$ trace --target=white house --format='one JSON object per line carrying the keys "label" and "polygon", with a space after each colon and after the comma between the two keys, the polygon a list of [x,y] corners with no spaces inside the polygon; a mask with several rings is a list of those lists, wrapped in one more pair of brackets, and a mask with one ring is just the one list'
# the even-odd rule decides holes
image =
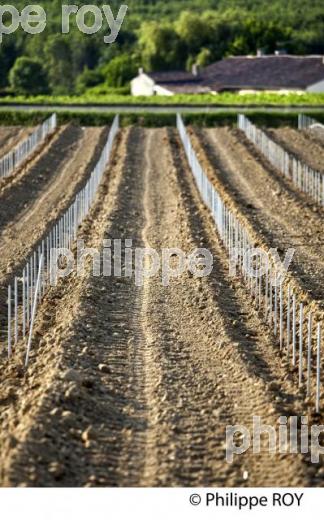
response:
{"label": "white house", "polygon": [[211,65],[200,71],[194,68],[192,73],[181,71],[175,71],[147,73],[140,69],[138,76],[131,81],[131,91],[134,96],[143,95],[142,96],[206,93],[218,93],[224,91],[233,91],[241,93],[245,93],[262,91],[287,93],[292,92],[324,92],[324,56],[296,56],[277,53],[273,55],[242,56],[226,58]]}
{"label": "white house", "polygon": [[173,71],[161,72],[147,73],[140,69],[138,76],[131,81],[131,91],[133,96],[145,96],[162,95],[171,96],[175,94],[198,94],[210,92],[210,88],[202,83],[199,75],[197,69],[193,68],[193,72],[191,73],[184,71]]}

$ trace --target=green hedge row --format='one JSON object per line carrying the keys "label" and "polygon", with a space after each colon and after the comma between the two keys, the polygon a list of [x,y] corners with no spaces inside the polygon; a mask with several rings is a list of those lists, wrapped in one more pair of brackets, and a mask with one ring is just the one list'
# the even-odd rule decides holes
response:
{"label": "green hedge row", "polygon": [[[121,114],[121,126],[137,125],[148,127],[155,127],[174,126],[176,122],[176,116],[172,113],[154,113],[144,112],[140,113],[130,112]],[[110,125],[114,117],[112,113],[99,112],[59,111],[58,116],[59,124],[65,124],[70,122],[84,126],[97,126]],[[184,114],[184,119],[186,124],[210,127],[214,126],[229,125],[236,125],[237,119],[237,113],[224,111],[216,113],[188,113]],[[276,127],[284,125],[297,126],[298,117],[297,112],[274,112],[254,111],[247,113],[251,120],[260,126]],[[43,121],[48,116],[42,111],[28,111],[0,110],[0,125],[6,126],[17,125],[26,125],[33,126]],[[315,115],[316,120],[324,123],[324,113]]]}
{"label": "green hedge row", "polygon": [[121,95],[116,92],[115,94],[102,94],[95,86],[93,90],[80,96],[72,96],[62,95],[54,96],[50,95],[26,96],[7,96],[1,98],[1,103],[9,107],[13,105],[44,105],[42,106],[54,105],[67,106],[72,105],[85,106],[89,105],[98,106],[129,106],[131,111],[132,106],[142,106],[144,111],[149,106],[201,106],[227,107],[238,106],[255,107],[261,109],[266,106],[272,107],[279,106],[289,107],[314,106],[324,106],[324,93],[304,93],[302,94],[294,92],[287,94],[260,92],[242,95],[234,92],[224,92],[217,95],[211,94],[198,94],[194,95],[186,94],[180,94],[172,96],[141,96]]}

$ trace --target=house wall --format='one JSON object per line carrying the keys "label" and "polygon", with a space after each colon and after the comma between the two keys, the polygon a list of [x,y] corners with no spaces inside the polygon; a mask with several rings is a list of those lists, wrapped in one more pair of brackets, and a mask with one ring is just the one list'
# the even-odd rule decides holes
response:
{"label": "house wall", "polygon": [[150,78],[145,74],[141,74],[135,78],[131,81],[131,94],[134,96],[150,96],[154,95],[154,87],[155,85],[152,79]]}
{"label": "house wall", "polygon": [[268,90],[264,90],[258,89],[260,90],[252,89],[248,89],[244,90],[240,90],[239,93],[240,95],[257,94],[263,93],[270,94],[275,94],[288,95],[292,93],[299,94],[303,94],[304,92],[303,90],[289,89]]}
{"label": "house wall", "polygon": [[306,89],[308,93],[309,92],[317,93],[324,92],[324,78],[323,80],[319,82],[314,84],[315,85],[311,85]]}
{"label": "house wall", "polygon": [[155,85],[154,89],[154,93],[157,95],[172,96],[174,95],[174,93],[158,85]]}

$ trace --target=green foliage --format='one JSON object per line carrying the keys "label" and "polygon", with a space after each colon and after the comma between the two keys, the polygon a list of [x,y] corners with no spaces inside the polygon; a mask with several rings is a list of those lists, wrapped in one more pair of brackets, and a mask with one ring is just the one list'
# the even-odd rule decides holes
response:
{"label": "green foliage", "polygon": [[211,31],[211,27],[208,22],[198,14],[188,11],[183,11],[176,23],[176,30],[182,41],[186,44],[187,52],[194,54],[198,54],[208,40],[209,42],[212,36]]}
{"label": "green foliage", "polygon": [[88,90],[99,85],[99,84],[103,82],[104,78],[103,74],[97,70],[89,70],[86,66],[84,70],[78,77],[76,83],[76,92],[82,95]]}
{"label": "green foliage", "polygon": [[[100,112],[78,111],[68,110],[58,112],[58,123],[63,124],[72,123],[84,126],[98,126],[111,125],[114,117],[114,113]],[[176,126],[176,115],[172,113],[165,113],[157,114],[143,111],[139,113],[130,112],[121,114],[120,119],[121,126],[135,125],[149,127],[153,127]],[[221,112],[213,113],[185,113],[184,120],[187,125],[193,125],[209,127],[226,125],[233,126],[237,126],[237,112]],[[278,127],[284,125],[297,126],[298,116],[297,112],[290,111],[285,113],[279,112],[266,112],[256,110],[248,113],[249,118],[259,126],[272,127]],[[13,110],[3,110],[2,108],[0,122],[3,125],[17,125],[34,126],[44,121],[48,115],[43,112],[37,111],[31,111],[25,112]],[[324,122],[324,112],[315,115],[318,120]]]}
{"label": "green foliage", "polygon": [[110,87],[118,88],[123,87],[128,84],[133,77],[137,74],[138,66],[135,59],[130,56],[126,54],[123,54],[114,58],[108,63],[100,68],[100,73],[105,83]]}
{"label": "green foliage", "polygon": [[68,38],[59,34],[50,36],[45,46],[45,53],[47,57],[46,61],[48,66],[50,85],[53,93],[56,94],[70,93],[73,91],[74,81],[74,76],[71,45]]}
{"label": "green foliage", "polygon": [[195,59],[195,64],[196,64],[200,67],[205,67],[210,64],[211,64],[213,60],[212,57],[212,53],[210,49],[206,48],[202,48],[198,54]]}
{"label": "green foliage", "polygon": [[19,94],[33,95],[46,92],[48,89],[48,83],[47,76],[40,61],[27,57],[20,57],[16,60],[15,64],[11,70],[9,75],[10,85],[13,90]]}
{"label": "green foliage", "polygon": [[[203,66],[225,56],[255,53],[257,48],[263,48],[267,53],[281,47],[294,54],[324,54],[324,4],[323,0],[249,0],[127,0],[129,8],[116,43],[112,45],[103,44],[103,36],[110,32],[106,23],[98,34],[86,35],[79,32],[72,15],[70,34],[61,35],[61,14],[62,2],[58,0],[38,0],[47,12],[47,28],[41,35],[27,35],[20,28],[14,35],[4,36],[0,49],[0,88],[7,88],[10,70],[19,56],[38,57],[41,61],[48,74],[51,93],[59,95],[68,95],[94,88],[102,70],[108,70],[108,78],[102,81],[112,88],[127,85],[131,72],[141,64],[148,71],[189,67],[195,62]],[[116,0],[110,0],[115,17],[121,2]],[[15,7],[22,9],[26,4],[25,0],[15,0]],[[102,0],[92,0],[91,4],[102,6]],[[80,1],[78,5],[86,4]]]}
{"label": "green foliage", "polygon": [[142,24],[139,33],[139,44],[141,61],[146,70],[154,71],[175,69],[184,67],[185,61],[185,49],[181,38],[172,26],[167,24],[161,24],[157,22],[147,22]]}
{"label": "green foliage", "polygon": [[261,107],[266,106],[305,107],[309,106],[320,107],[324,107],[324,93],[315,94],[311,93],[300,94],[294,93],[290,93],[286,95],[262,92],[254,94],[241,95],[234,93],[222,93],[218,95],[207,94],[201,95],[179,95],[171,96],[135,97],[125,94],[127,87],[122,89],[111,89],[105,86],[100,85],[91,89],[81,96],[68,96],[64,95],[56,96],[28,96],[5,97],[1,99],[1,105],[19,104],[60,105],[89,105],[98,106],[105,105],[116,106],[120,105],[137,106],[189,106],[220,107],[224,106]]}
{"label": "green foliage", "polygon": [[85,96],[89,99],[102,99],[103,97],[107,99],[124,96],[131,96],[130,85],[128,85],[121,87],[115,87],[117,88],[109,87],[106,83],[102,83],[94,87],[87,90],[83,97]]}
{"label": "green foliage", "polygon": [[12,37],[11,38],[5,39],[0,46],[0,89],[8,85],[8,78],[10,70],[14,64],[18,54],[16,53],[18,52],[14,41]]}

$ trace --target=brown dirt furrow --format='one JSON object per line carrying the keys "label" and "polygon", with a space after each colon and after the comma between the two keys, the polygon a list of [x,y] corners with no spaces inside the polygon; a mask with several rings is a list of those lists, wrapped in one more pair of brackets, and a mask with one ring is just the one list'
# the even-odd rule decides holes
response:
{"label": "brown dirt furrow", "polygon": [[224,198],[239,216],[243,217],[247,226],[251,229],[257,243],[268,248],[276,248],[283,259],[289,247],[293,248],[295,252],[290,271],[293,283],[297,284],[297,289],[307,298],[318,303],[319,309],[323,308],[324,294],[324,253],[323,230],[323,211],[310,205],[286,185],[281,176],[254,155],[253,148],[249,147],[240,132],[226,128],[215,128],[202,131],[197,129],[192,135],[193,142],[203,166],[217,189],[222,193]]}
{"label": "brown dirt furrow", "polygon": [[324,173],[324,153],[323,146],[310,137],[308,133],[301,132],[297,129],[289,127],[281,127],[277,129],[266,129],[266,133],[285,149],[291,153],[303,162],[315,170]]}
{"label": "brown dirt furrow", "polygon": [[1,157],[7,152],[3,151],[8,144],[8,141],[11,139],[21,131],[21,127],[4,127],[0,126],[0,157]]}
{"label": "brown dirt furrow", "polygon": [[33,130],[33,128],[19,127],[0,127],[0,159],[14,148],[18,143],[26,138]]}
{"label": "brown dirt furrow", "polygon": [[22,265],[37,243],[45,234],[64,210],[69,206],[77,192],[84,184],[98,160],[107,136],[107,128],[82,128],[70,126],[65,128],[58,138],[53,143],[46,154],[41,156],[24,176],[2,195],[0,214],[0,282],[5,285],[14,273],[18,273]]}
{"label": "brown dirt furrow", "polygon": [[311,140],[315,142],[315,143],[323,148],[324,144],[324,128],[316,128],[312,129],[309,129],[301,132],[306,136],[306,138]]}
{"label": "brown dirt furrow", "polygon": [[[54,131],[47,135],[44,141],[17,167],[10,176],[0,179],[0,203],[4,195],[12,190],[15,185],[21,185],[25,176],[28,178],[33,166],[44,157],[60,138],[66,127],[57,127]],[[25,139],[30,132],[29,128],[25,129],[22,129],[22,134],[19,140]],[[41,177],[38,181],[41,182]]]}
{"label": "brown dirt furrow", "polygon": [[[304,456],[270,455],[266,450],[254,455],[251,450],[228,465],[225,460],[225,429],[227,425],[241,424],[250,428],[253,416],[260,416],[267,425],[276,426],[280,415],[300,414],[303,410],[301,399],[295,393],[295,375],[287,373],[287,368],[249,300],[240,280],[229,278],[226,254],[219,243],[213,223],[198,194],[175,130],[135,128],[122,133],[120,147],[115,152],[113,164],[105,178],[95,207],[82,231],[82,236],[90,238],[86,245],[99,247],[103,239],[132,239],[134,247],[153,247],[161,256],[161,248],[177,247],[190,254],[197,247],[207,247],[215,257],[212,274],[205,278],[194,277],[185,272],[166,287],[161,284],[161,272],[145,280],[143,286],[135,285],[133,277],[91,277],[89,262],[86,277],[82,279],[73,275],[53,290],[44,303],[38,318],[31,366],[25,376],[11,365],[1,372],[9,386],[1,382],[0,437],[3,446],[0,457],[1,485],[58,486],[235,486],[308,485],[315,474]],[[128,267],[123,253],[121,274]]]}
{"label": "brown dirt furrow", "polygon": [[[29,159],[22,164],[11,176],[2,179],[0,183],[0,210],[4,205],[7,198],[15,202],[15,205],[11,204],[12,208],[7,219],[6,212],[2,211],[0,219],[0,233],[3,226],[15,217],[15,214],[23,209],[28,201],[29,189],[31,194],[35,193],[36,197],[38,192],[47,181],[48,164],[46,169],[46,158],[53,148],[58,150],[66,136],[70,133],[71,139],[71,147],[76,139],[76,134],[71,131],[72,125],[67,125],[58,128],[48,139],[41,148],[36,150]],[[55,161],[58,168],[60,164],[64,159],[61,152]],[[34,175],[39,163],[44,171],[43,174]],[[16,198],[14,197],[15,191],[17,194]]]}

